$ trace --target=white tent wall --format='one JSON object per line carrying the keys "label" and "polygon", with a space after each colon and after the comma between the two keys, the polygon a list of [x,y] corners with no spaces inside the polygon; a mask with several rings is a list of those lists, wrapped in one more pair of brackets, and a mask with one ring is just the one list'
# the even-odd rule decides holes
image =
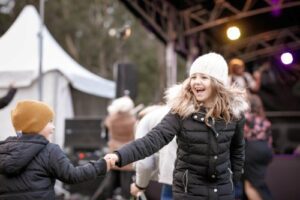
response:
{"label": "white tent wall", "polygon": [[[39,42],[40,20],[37,10],[31,5],[25,7],[5,34],[0,37],[0,96],[7,92],[10,83],[14,83],[14,87],[18,89],[17,93],[12,102],[5,108],[0,111],[0,138],[1,140],[10,135],[15,135],[10,118],[10,111],[16,104],[16,102],[22,99],[38,99],[38,90],[39,64]],[[115,83],[90,72],[79,64],[70,56],[65,51],[55,40],[45,26],[43,29],[43,58],[42,63],[43,85],[43,100],[52,106],[56,114],[55,120],[56,132],[52,141],[63,147],[64,141],[64,129],[65,119],[71,118],[75,115],[73,111],[74,107],[71,94],[71,88],[92,96],[96,103],[96,98],[109,100],[115,97]],[[88,107],[94,111],[100,111],[105,109],[94,108],[88,98],[80,105],[84,108]],[[73,100],[78,102],[78,99]]]}
{"label": "white tent wall", "polygon": [[103,98],[99,98],[95,96],[87,94],[73,88],[71,88],[71,93],[73,102],[74,116],[77,118],[89,118],[93,119],[98,118],[104,118],[107,114],[107,106],[111,103],[111,99]]}
{"label": "white tent wall", "polygon": [[[73,116],[72,98],[71,98],[69,82],[60,72],[56,71],[52,71],[47,73],[43,77],[43,100],[50,105],[53,109],[55,113],[54,123],[56,128],[52,140],[53,142],[63,146],[64,142],[64,123],[66,118],[72,118]],[[18,88],[17,92],[11,103],[6,107],[0,111],[0,117],[1,127],[0,140],[2,140],[9,136],[15,136],[15,132],[11,122],[10,112],[16,105],[19,100],[30,99],[38,100],[38,83],[36,80],[28,87],[22,87]],[[0,96],[4,96],[8,89],[6,88],[0,88]],[[31,111],[34,112],[34,110]]]}
{"label": "white tent wall", "polygon": [[[17,73],[20,71],[32,71],[31,78],[34,79],[39,76],[39,43],[40,19],[37,11],[33,6],[29,5],[24,8],[15,21],[5,34],[0,39],[0,71],[9,71]],[[45,26],[43,29],[43,52],[42,67],[43,73],[54,70],[59,70],[67,78],[74,88],[83,92],[93,95],[106,98],[114,98],[115,94],[115,83],[90,72],[79,64],[69,55],[65,51],[56,41]]]}
{"label": "white tent wall", "polygon": [[55,134],[53,134],[53,142],[58,144],[62,147],[64,143],[65,129],[65,119],[74,117],[73,107],[73,103],[71,95],[69,82],[60,72],[56,71],[52,71],[44,75],[43,82],[43,100],[51,105],[55,112],[55,116],[54,120],[55,126]]}

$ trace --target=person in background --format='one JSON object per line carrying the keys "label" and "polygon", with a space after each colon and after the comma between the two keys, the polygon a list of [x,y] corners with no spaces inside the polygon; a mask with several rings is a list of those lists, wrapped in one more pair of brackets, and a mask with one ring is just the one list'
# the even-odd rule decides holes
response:
{"label": "person in background", "polygon": [[16,93],[17,89],[15,88],[11,85],[10,86],[9,90],[6,95],[0,98],[0,109],[1,109],[7,106],[11,101]]}
{"label": "person in background", "polygon": [[111,167],[104,158],[97,161],[91,162],[85,165],[74,167],[59,146],[50,142],[49,139],[55,128],[53,124],[54,112],[48,105],[40,101],[28,100],[24,100],[18,102],[15,108],[12,110],[11,117],[13,125],[17,133],[17,137],[9,137],[5,140],[0,142],[0,199],[4,200],[43,199],[48,200],[55,199],[54,185],[56,179],[68,183],[78,183],[92,179],[105,175],[107,170]]}
{"label": "person in background", "polygon": [[246,144],[245,153],[246,157],[245,161],[244,184],[244,195],[250,200],[271,200],[272,196],[268,187],[265,181],[266,174],[267,168],[271,162],[273,157],[272,144],[271,126],[271,122],[266,118],[262,102],[259,96],[253,94],[248,97],[250,102],[251,108],[250,112],[246,112],[246,123],[244,129]]}
{"label": "person in background", "polygon": [[[136,175],[135,182],[131,184],[131,193],[133,196],[137,196],[146,189],[149,184],[150,180],[156,180],[160,183],[162,183],[161,200],[172,200],[172,188],[173,172],[176,155],[177,145],[175,137],[171,142],[159,151],[159,153],[155,154],[137,162],[135,164]],[[144,137],[151,129],[155,127],[170,110],[169,106],[163,105],[152,106],[150,111],[141,119],[136,128],[136,133],[135,137],[136,139]]]}
{"label": "person in background", "polygon": [[252,76],[249,72],[245,71],[245,64],[242,59],[237,58],[234,58],[229,61],[229,72],[228,85],[236,84],[237,86],[247,90],[253,93],[258,92],[260,88],[261,82],[261,74],[260,70],[256,70]]}
{"label": "person in background", "polygon": [[[114,100],[107,108],[108,112],[108,116],[106,118],[104,123],[107,128],[108,134],[108,146],[110,153],[120,148],[124,145],[134,140],[134,130],[136,122],[136,117],[134,111],[134,104],[129,96],[124,96]],[[130,185],[132,181],[132,176],[134,175],[134,171],[132,165],[128,165],[121,168],[115,166],[107,175],[106,181],[106,185],[104,188],[104,198],[112,199],[114,195],[115,189],[120,188],[121,190],[119,195],[121,195],[123,199],[130,199]]]}
{"label": "person in background", "polygon": [[128,144],[114,152],[104,157],[110,161],[112,165],[123,166],[151,155],[169,143],[176,136],[178,145],[173,175],[172,191],[174,200],[187,200],[210,199],[228,200],[234,199],[234,189],[233,182],[239,180],[243,172],[244,156],[244,134],[243,134],[245,119],[243,114],[248,108],[248,104],[245,96],[245,92],[237,88],[229,88],[225,86],[228,78],[228,67],[226,61],[220,54],[214,53],[208,53],[197,58],[190,67],[189,77],[183,83],[176,86],[180,88],[167,104],[170,108],[170,112],[145,136]]}

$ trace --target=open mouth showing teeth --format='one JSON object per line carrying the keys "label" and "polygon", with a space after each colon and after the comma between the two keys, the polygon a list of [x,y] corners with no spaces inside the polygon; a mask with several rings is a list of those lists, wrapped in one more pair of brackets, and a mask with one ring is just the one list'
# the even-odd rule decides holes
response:
{"label": "open mouth showing teeth", "polygon": [[203,88],[199,89],[195,89],[197,93],[200,93],[206,90]]}

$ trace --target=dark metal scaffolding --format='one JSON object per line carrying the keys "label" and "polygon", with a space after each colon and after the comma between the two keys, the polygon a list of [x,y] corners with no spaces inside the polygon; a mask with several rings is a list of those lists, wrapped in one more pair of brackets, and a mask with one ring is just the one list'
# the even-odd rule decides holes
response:
{"label": "dark metal scaffolding", "polygon": [[[228,57],[239,55],[247,62],[253,61],[259,56],[260,58],[267,57],[275,53],[284,46],[296,50],[300,50],[299,39],[299,25],[300,13],[299,15],[300,4],[300,0],[283,0],[279,1],[263,0],[247,0],[243,1],[223,0],[206,1],[204,0],[187,0],[183,1],[167,0],[121,0],[137,17],[141,18],[144,25],[153,32],[165,43],[173,42],[175,51],[187,58],[193,57],[208,51],[217,51]],[[245,36],[236,42],[230,42],[224,39],[225,32],[224,29],[233,23],[240,24],[246,28]]]}

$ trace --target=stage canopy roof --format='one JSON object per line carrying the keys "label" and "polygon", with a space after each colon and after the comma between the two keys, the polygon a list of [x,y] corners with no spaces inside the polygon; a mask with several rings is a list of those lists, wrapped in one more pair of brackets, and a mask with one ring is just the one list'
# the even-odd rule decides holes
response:
{"label": "stage canopy roof", "polygon": [[[231,0],[186,0],[182,1],[174,0],[165,0],[161,1],[155,0],[121,0],[134,15],[140,18],[143,24],[165,43],[170,40],[175,41],[175,51],[187,58],[188,55],[204,53],[208,51],[216,51],[222,53],[228,59],[235,56],[239,56],[247,62],[255,61],[279,54],[284,50],[295,51],[299,52],[300,46],[300,28],[299,24],[300,14],[300,0],[247,0],[243,1]],[[236,25],[240,27],[242,34],[241,38],[236,41],[229,41],[225,36],[226,28],[232,25]]]}

